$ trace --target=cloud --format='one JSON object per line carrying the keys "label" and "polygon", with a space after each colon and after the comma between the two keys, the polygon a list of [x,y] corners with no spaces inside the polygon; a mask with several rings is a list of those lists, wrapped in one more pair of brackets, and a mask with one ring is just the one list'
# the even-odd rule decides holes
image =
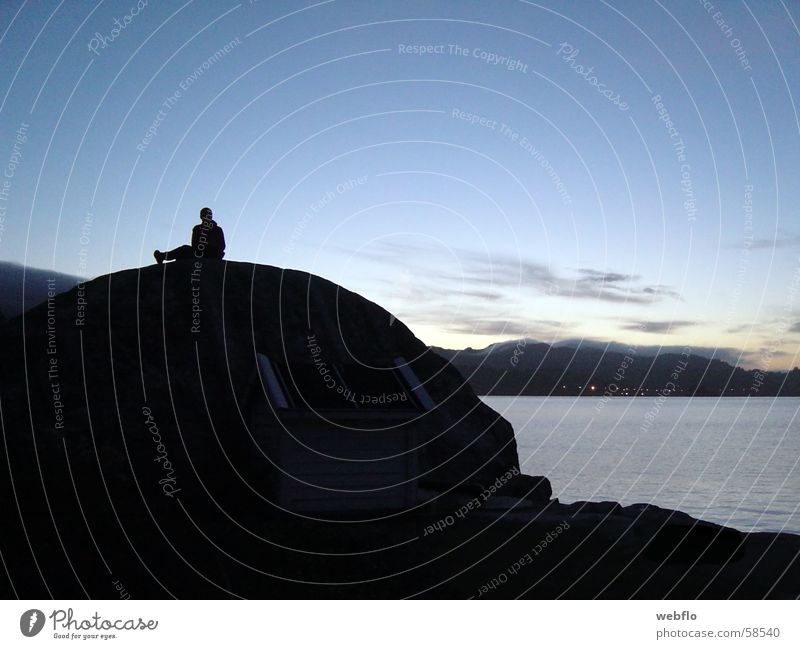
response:
{"label": "cloud", "polygon": [[512,289],[528,288],[541,294],[576,299],[596,300],[615,303],[650,304],[665,298],[680,299],[680,294],[664,285],[646,286],[637,285],[641,276],[597,269],[579,268],[577,277],[570,277],[560,273],[541,263],[522,260],[500,255],[492,257],[468,251],[459,251],[458,258],[462,265],[463,275],[445,274],[444,279],[467,282],[471,284],[484,284]]}
{"label": "cloud", "polygon": [[474,298],[478,300],[494,302],[501,300],[504,296],[504,292],[489,287],[482,289],[473,289],[454,286],[453,284],[436,284],[423,280],[422,277],[430,279],[430,273],[411,273],[405,269],[391,276],[375,279],[379,284],[385,287],[385,293],[392,298],[407,299],[417,303],[426,302],[432,300],[451,300],[460,301],[464,298]]}
{"label": "cloud", "polygon": [[443,279],[472,284],[487,284],[500,287],[511,288],[518,288],[527,286],[545,290],[553,284],[559,282],[560,278],[545,265],[540,263],[497,256],[482,255],[471,251],[459,251],[458,256],[462,273],[458,275],[452,273],[443,275]]}
{"label": "cloud", "polygon": [[[399,273],[413,265],[415,278],[436,278],[436,284],[426,283],[424,291],[414,290],[415,297],[454,297],[473,298],[477,309],[483,301],[500,302],[506,297],[519,297],[520,291],[567,299],[608,302],[618,304],[649,305],[667,299],[681,300],[680,294],[669,286],[643,284],[641,276],[612,270],[583,267],[571,275],[534,260],[525,260],[505,254],[495,254],[447,247],[436,243],[395,240],[381,240],[372,244],[369,248],[356,251],[341,248],[337,250],[349,256],[376,262],[385,267],[397,267]],[[420,280],[414,282],[415,288],[419,290]]]}
{"label": "cloud", "polygon": [[447,325],[444,330],[453,333],[496,336],[498,335],[513,336],[519,336],[528,335],[529,331],[529,326],[527,322],[498,319],[500,320],[478,320],[471,322],[466,321],[460,323],[454,322]]}
{"label": "cloud", "polygon": [[643,293],[655,296],[661,296],[673,298],[677,300],[684,301],[680,293],[664,285],[656,285],[654,286],[647,286],[642,289]]}
{"label": "cloud", "polygon": [[450,333],[511,337],[518,339],[523,337],[529,339],[550,339],[559,331],[571,325],[561,322],[545,320],[536,320],[530,321],[518,318],[504,319],[479,318],[472,321],[456,322],[448,323],[443,329]]}
{"label": "cloud", "polygon": [[680,295],[675,291],[663,285],[647,286],[636,286],[642,276],[581,267],[579,271],[580,277],[573,281],[568,297],[575,297],[593,299],[617,303],[631,303],[640,304],[651,303],[663,297],[680,299]]}
{"label": "cloud", "polygon": [[487,291],[468,290],[464,291],[460,291],[455,295],[459,296],[466,296],[484,300],[495,301],[500,300],[503,296],[502,292],[494,291]]}
{"label": "cloud", "polygon": [[[740,333],[746,331],[753,333],[757,333],[769,327],[769,321],[762,321],[758,325],[754,323],[728,327],[725,331],[732,334]],[[790,325],[786,328],[786,333],[800,333],[800,320]]]}
{"label": "cloud", "polygon": [[754,239],[749,247],[752,249],[766,249],[789,248],[800,247],[800,235],[792,235],[788,236],[778,237],[774,239]]}
{"label": "cloud", "polygon": [[674,320],[672,321],[649,321],[629,322],[621,325],[621,329],[628,331],[639,331],[647,333],[671,334],[676,330],[694,326],[699,323],[692,321]]}
{"label": "cloud", "polygon": [[592,283],[611,284],[616,284],[622,282],[629,282],[640,279],[640,275],[632,275],[598,270],[589,268],[580,268],[579,273],[583,276],[580,281]]}

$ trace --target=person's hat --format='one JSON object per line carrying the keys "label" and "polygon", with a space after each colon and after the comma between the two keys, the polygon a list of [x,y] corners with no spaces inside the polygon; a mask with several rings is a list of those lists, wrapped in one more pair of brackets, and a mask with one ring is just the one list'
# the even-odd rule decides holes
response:
{"label": "person's hat", "polygon": [[210,218],[211,218],[213,214],[212,210],[208,207],[205,207],[201,209],[200,214],[201,218],[202,218],[207,215],[209,219]]}

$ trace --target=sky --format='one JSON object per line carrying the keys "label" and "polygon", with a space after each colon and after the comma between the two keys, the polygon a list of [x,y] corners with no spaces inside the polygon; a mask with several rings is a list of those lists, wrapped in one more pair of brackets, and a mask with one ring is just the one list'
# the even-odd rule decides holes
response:
{"label": "sky", "polygon": [[348,1],[25,2],[0,2],[0,165],[0,260],[87,277],[153,263],[152,252],[187,243],[201,207],[210,205],[227,238],[226,257],[317,273],[382,305],[431,345],[481,348],[496,341],[529,338],[549,342],[580,339],[718,350],[745,366],[777,370],[800,365],[800,114],[800,3],[781,0],[534,2],[519,0]]}

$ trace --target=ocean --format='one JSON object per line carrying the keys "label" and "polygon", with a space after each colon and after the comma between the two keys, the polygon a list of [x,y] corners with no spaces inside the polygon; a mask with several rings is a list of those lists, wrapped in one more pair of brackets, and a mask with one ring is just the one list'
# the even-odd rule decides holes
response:
{"label": "ocean", "polygon": [[553,496],[564,502],[613,500],[625,505],[644,502],[683,511],[693,516],[746,531],[800,532],[800,398],[744,398],[570,397],[482,397],[483,401],[506,418],[514,426],[523,473],[548,476],[553,486]]}

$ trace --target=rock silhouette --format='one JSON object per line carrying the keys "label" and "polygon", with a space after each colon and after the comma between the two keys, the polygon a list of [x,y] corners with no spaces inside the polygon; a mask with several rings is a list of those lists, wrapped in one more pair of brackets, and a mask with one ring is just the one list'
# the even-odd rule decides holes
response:
{"label": "rock silhouette", "polygon": [[[132,597],[632,597],[796,597],[800,588],[797,560],[800,538],[789,535],[746,535],[650,505],[623,507],[616,503],[558,503],[546,478],[521,475],[512,426],[477,398],[460,374],[381,307],[326,280],[303,272],[238,262],[188,260],[109,274],[55,297],[5,324],[0,341],[0,416],[5,442],[0,460],[0,506],[4,515],[0,549],[8,572],[0,578],[6,597],[118,598],[121,588]],[[318,500],[306,484],[301,512],[287,506],[301,481],[290,475],[274,440],[303,448],[291,452],[302,468],[331,480]],[[398,431],[414,433],[397,447],[381,454],[382,442]],[[400,465],[414,468],[410,483],[390,475]],[[375,489],[350,489],[368,477],[379,480]],[[410,497],[402,507],[380,505]],[[519,562],[538,547],[535,561]],[[397,463],[408,454],[413,464]]]}

